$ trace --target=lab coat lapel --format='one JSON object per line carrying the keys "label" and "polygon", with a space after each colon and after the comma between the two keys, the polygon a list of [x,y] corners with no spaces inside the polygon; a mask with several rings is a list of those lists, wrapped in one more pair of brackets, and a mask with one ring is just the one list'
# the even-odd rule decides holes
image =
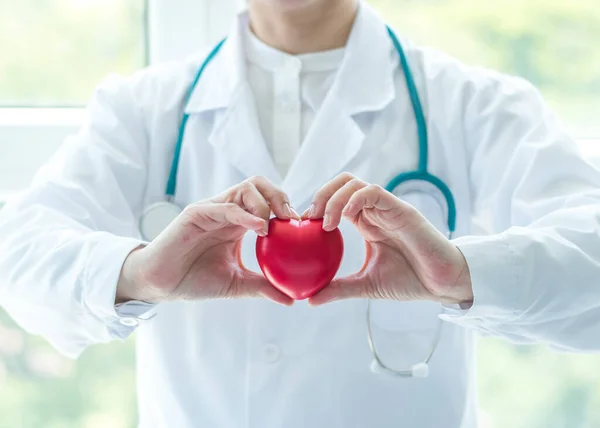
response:
{"label": "lab coat lapel", "polygon": [[284,181],[284,189],[289,195],[293,204],[299,208],[311,198],[315,191],[338,174],[344,171],[361,150],[365,136],[355,119],[362,113],[380,111],[395,98],[395,89],[393,76],[397,63],[393,46],[388,36],[385,23],[367,3],[361,2],[353,28],[346,46],[345,56],[330,91],[318,112],[304,141],[300,151]]}
{"label": "lab coat lapel", "polygon": [[246,177],[257,175],[264,176],[274,183],[280,185],[283,180],[276,168],[264,141],[260,128],[254,94],[247,81],[246,74],[246,59],[244,49],[244,29],[247,24],[247,14],[243,13],[239,15],[228,38],[219,52],[205,69],[193,92],[186,107],[186,112],[192,116],[196,114],[213,113],[213,122],[208,141],[237,169]]}
{"label": "lab coat lapel", "polygon": [[337,99],[329,97],[324,103],[321,110],[316,116],[307,135],[300,151],[285,179],[283,187],[288,194],[293,205],[299,207],[310,198],[318,188],[344,169],[347,164],[353,159],[361,147],[364,135],[353,119],[342,110]]}
{"label": "lab coat lapel", "polygon": [[265,177],[277,185],[281,185],[282,179],[275,165],[264,141],[260,128],[253,93],[248,84],[241,86],[238,93],[232,101],[226,112],[221,112],[221,117],[216,119],[216,123],[208,141],[218,150],[227,157],[228,161],[241,172],[244,176],[249,177],[259,175]]}

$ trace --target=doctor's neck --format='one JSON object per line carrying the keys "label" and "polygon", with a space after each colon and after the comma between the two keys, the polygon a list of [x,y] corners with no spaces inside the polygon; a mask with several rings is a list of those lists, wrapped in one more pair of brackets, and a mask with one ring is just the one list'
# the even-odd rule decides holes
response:
{"label": "doctor's neck", "polygon": [[344,47],[351,31],[358,8],[357,0],[249,0],[249,15],[251,28],[257,37],[270,46],[289,54],[300,54],[324,51]]}

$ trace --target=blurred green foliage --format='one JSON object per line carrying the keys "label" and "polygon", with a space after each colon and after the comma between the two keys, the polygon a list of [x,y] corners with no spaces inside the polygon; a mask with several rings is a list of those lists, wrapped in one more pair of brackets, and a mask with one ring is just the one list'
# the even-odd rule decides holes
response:
{"label": "blurred green foliage", "polygon": [[369,2],[378,8],[385,20],[394,26],[400,33],[418,42],[446,52],[471,65],[480,65],[525,78],[535,84],[542,92],[546,99],[576,137],[596,137],[600,135],[600,52],[598,48],[600,41],[600,3],[596,0],[400,0],[370,0]]}
{"label": "blurred green foliage", "polygon": [[134,339],[90,348],[76,361],[62,357],[43,340],[24,332],[0,309],[0,428],[129,428],[135,426],[137,417],[135,387]]}
{"label": "blurred green foliage", "polygon": [[95,86],[110,72],[129,73],[145,65],[145,0],[21,0],[17,1],[1,0],[0,8],[0,105],[9,106],[83,105],[88,101]]}
{"label": "blurred green foliage", "polygon": [[[600,136],[600,4],[595,0],[370,0],[386,20],[402,34],[422,43],[445,51],[473,65],[482,65],[525,77],[537,85],[576,136]],[[97,83],[109,72],[129,73],[144,64],[143,1],[95,0],[7,0],[0,3],[0,104],[45,105],[85,103]],[[41,339],[27,335],[0,310],[0,428],[123,428],[135,426],[136,414],[134,371],[134,340],[90,348],[76,363],[61,357]],[[480,339],[478,347],[478,369],[483,428],[600,428],[600,359],[595,356],[560,354],[543,347],[516,347],[497,339]]]}

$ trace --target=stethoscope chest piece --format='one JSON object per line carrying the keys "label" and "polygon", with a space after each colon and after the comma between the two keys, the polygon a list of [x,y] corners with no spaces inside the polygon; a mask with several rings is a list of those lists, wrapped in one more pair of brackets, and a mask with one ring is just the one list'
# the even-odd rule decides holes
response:
{"label": "stethoscope chest piece", "polygon": [[373,359],[370,368],[372,373],[379,374],[384,374],[389,375],[393,377],[410,378],[427,378],[429,375],[429,364],[424,362],[418,363],[413,365],[410,369],[402,370],[398,370],[390,369],[384,366],[381,362],[376,359]]}
{"label": "stethoscope chest piece", "polygon": [[151,205],[146,208],[140,220],[139,228],[143,239],[149,242],[153,240],[161,233],[165,230],[168,225],[180,215],[182,211],[180,207],[171,202],[163,201]]}

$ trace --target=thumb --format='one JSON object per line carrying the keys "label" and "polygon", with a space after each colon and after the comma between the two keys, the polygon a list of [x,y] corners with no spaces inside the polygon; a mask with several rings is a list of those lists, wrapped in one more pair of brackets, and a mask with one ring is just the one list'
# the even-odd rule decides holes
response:
{"label": "thumb", "polygon": [[328,286],[327,286],[309,299],[308,303],[312,306],[318,306],[340,300],[356,298],[374,298],[373,286],[367,275],[360,273],[333,280]]}
{"label": "thumb", "polygon": [[271,285],[266,278],[262,275],[249,270],[244,270],[240,276],[234,297],[239,298],[249,297],[250,298],[260,297],[268,299],[276,303],[286,306],[291,306],[295,301],[290,297],[281,292]]}

